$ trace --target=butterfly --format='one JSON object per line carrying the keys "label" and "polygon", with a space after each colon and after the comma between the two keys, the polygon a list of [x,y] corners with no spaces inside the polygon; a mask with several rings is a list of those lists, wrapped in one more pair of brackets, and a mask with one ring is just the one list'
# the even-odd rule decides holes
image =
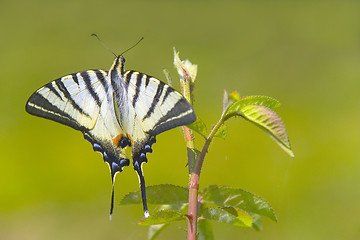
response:
{"label": "butterfly", "polygon": [[94,150],[102,153],[104,161],[109,165],[112,183],[110,218],[113,212],[114,202],[114,183],[116,174],[131,163],[125,152],[126,148],[130,147],[133,167],[139,178],[143,207],[145,217],[149,216],[146,197],[145,182],[142,167],[143,163],[148,161],[147,154],[152,152],[152,146],[156,141],[156,135],[176,127],[189,124],[195,121],[196,117],[193,107],[182,95],[171,87],[159,80],[146,74],[135,71],[126,71],[124,66],[125,60],[121,55],[116,57],[109,71],[99,70],[88,70],[67,75],[45,85],[31,95],[26,104],[26,111],[30,114],[52,120],[71,127],[82,132],[84,138],[92,144]]}

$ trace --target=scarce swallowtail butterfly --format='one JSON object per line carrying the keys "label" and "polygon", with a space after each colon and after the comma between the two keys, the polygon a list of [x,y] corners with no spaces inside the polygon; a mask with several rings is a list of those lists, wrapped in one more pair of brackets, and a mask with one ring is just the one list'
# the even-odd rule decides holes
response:
{"label": "scarce swallowtail butterfly", "polygon": [[51,82],[42,87],[32,94],[26,105],[26,111],[30,114],[49,119],[64,124],[82,132],[85,139],[91,143],[94,150],[102,153],[104,161],[109,165],[112,183],[110,218],[112,213],[114,204],[114,183],[116,174],[122,171],[125,166],[129,166],[130,162],[125,152],[126,147],[131,147],[132,153],[132,164],[139,178],[145,218],[149,216],[146,198],[144,175],[142,169],[142,164],[147,161],[147,153],[152,153],[152,146],[156,141],[156,135],[173,128],[194,122],[196,117],[192,106],[182,95],[171,87],[155,78],[137,71],[125,71],[124,66],[125,60],[123,56],[117,56],[109,71],[99,70],[89,70],[68,75]]}

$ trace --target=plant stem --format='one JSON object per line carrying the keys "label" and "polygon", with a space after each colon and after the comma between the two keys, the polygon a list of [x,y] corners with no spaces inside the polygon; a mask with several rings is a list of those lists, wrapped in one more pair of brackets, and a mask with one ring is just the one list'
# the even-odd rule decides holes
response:
{"label": "plant stem", "polygon": [[222,116],[215,126],[212,129],[210,133],[206,139],[203,147],[201,151],[196,160],[196,163],[193,172],[199,175],[200,177],[201,170],[204,160],[205,156],[208,151],[209,146],[215,135],[218,129],[222,126],[224,122],[223,120],[223,116]]}
{"label": "plant stem", "polygon": [[[224,112],[216,125],[212,129],[209,135],[206,139],[203,147],[200,153],[196,156],[195,163],[195,167],[193,167],[193,163],[194,159],[188,154],[188,158],[190,176],[189,187],[188,219],[188,231],[187,240],[196,240],[197,229],[198,211],[199,203],[198,198],[199,182],[201,170],[204,160],[205,156],[207,152],[211,142],[217,131],[222,125],[224,121]],[[190,79],[191,72],[194,74],[194,69],[191,71],[181,61],[178,56],[174,48],[175,57],[174,62],[178,70],[180,77],[180,82],[181,90],[182,94],[189,103],[193,103],[193,95],[192,93],[194,85],[194,79]],[[184,135],[186,143],[187,148],[194,152],[198,152],[195,148],[194,143],[192,132],[187,126],[183,126]],[[197,67],[195,65],[195,77]]]}
{"label": "plant stem", "polygon": [[190,240],[196,240],[197,226],[197,221],[198,203],[199,175],[195,173],[191,173],[190,177],[189,192],[188,214],[188,230],[187,239]]}
{"label": "plant stem", "polygon": [[183,129],[184,135],[187,148],[193,149],[194,148],[194,144],[192,132],[188,127],[184,126],[182,127]]}
{"label": "plant stem", "polygon": [[[192,171],[190,174],[189,189],[188,225],[188,233],[187,240],[196,240],[197,224],[197,215],[198,191],[199,187],[198,185],[199,179],[199,175],[194,173],[191,169],[191,159],[188,159],[188,163],[189,171]],[[191,84],[190,77],[184,69],[182,77],[180,81],[181,90],[182,94],[189,103],[193,103],[190,84]],[[195,148],[192,132],[187,126],[183,126],[183,130],[186,144],[187,148],[191,150]]]}
{"label": "plant stem", "polygon": [[196,161],[195,166],[190,176],[189,191],[188,217],[189,221],[188,222],[188,233],[187,240],[196,240],[197,226],[198,205],[198,195],[200,175],[205,156],[208,151],[209,146],[217,131],[221,127],[223,123],[223,115],[216,125],[212,129],[209,135],[206,139],[203,147],[200,153],[197,157]]}

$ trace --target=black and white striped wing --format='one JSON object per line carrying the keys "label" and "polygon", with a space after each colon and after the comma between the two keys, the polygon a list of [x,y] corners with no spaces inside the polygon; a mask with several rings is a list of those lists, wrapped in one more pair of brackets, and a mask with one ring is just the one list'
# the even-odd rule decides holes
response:
{"label": "black and white striped wing", "polygon": [[125,129],[132,132],[129,134],[134,137],[138,136],[140,141],[144,135],[149,135],[154,136],[173,128],[194,122],[196,118],[195,113],[191,105],[182,95],[171,87],[157,79],[139,72],[128,71],[124,74],[125,84],[129,85],[127,89],[128,102],[131,103],[131,108],[134,122],[129,124]]}
{"label": "black and white striped wing", "polygon": [[36,91],[29,99],[26,105],[26,111],[34,115],[53,120],[71,127],[77,130],[83,131],[87,131],[93,128],[100,112],[101,103],[106,96],[106,92],[104,86],[106,83],[107,72],[100,70],[93,71],[86,71],[69,75],[58,79],[47,84]]}
{"label": "black and white striped wing", "polygon": [[[108,83],[107,72],[102,70],[89,70],[65,76],[47,84],[35,92],[29,99],[26,105],[26,111],[34,115],[53,120],[71,127],[82,132],[87,140],[91,142],[95,151],[100,151],[103,155],[104,159],[110,166],[112,177],[125,166],[130,165],[127,159],[123,148],[118,146],[127,146],[126,135],[118,123],[114,113],[112,95]],[[119,143],[121,139],[123,144]]]}

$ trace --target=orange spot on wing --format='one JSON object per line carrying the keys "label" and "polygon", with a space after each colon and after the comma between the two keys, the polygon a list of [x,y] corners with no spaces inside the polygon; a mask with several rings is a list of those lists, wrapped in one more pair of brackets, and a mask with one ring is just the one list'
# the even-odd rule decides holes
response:
{"label": "orange spot on wing", "polygon": [[117,135],[115,138],[112,139],[114,146],[118,147],[119,145],[119,141],[120,141],[123,136],[124,138],[124,135],[122,134]]}

